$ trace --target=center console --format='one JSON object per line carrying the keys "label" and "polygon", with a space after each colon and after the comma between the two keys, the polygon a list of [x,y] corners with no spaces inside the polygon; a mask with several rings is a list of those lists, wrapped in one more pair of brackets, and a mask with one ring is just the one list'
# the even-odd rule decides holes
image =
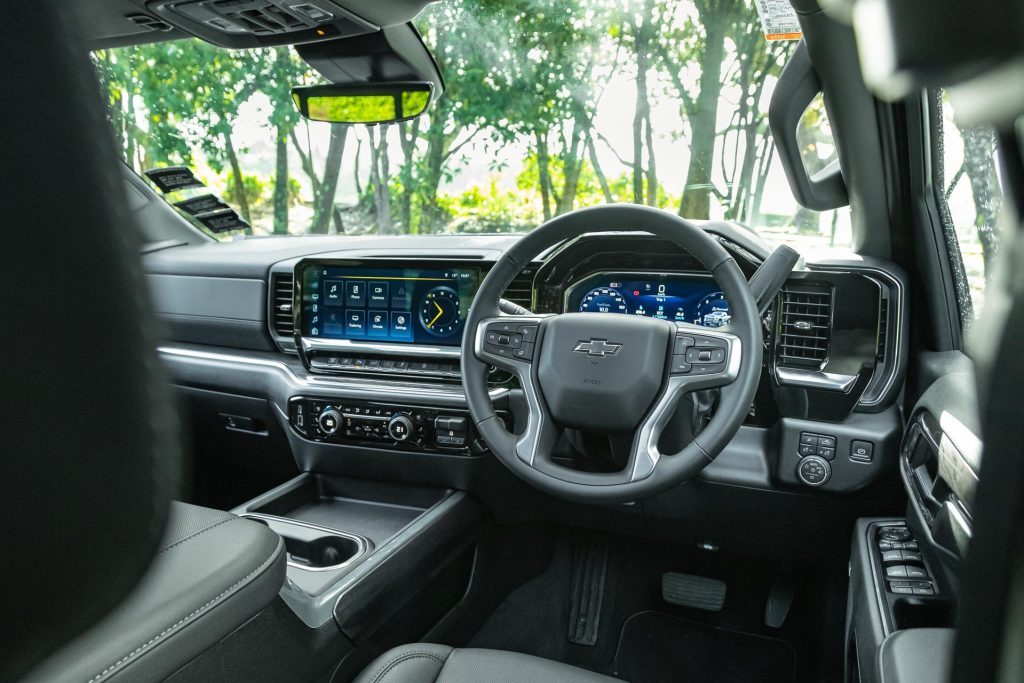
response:
{"label": "center console", "polygon": [[[463,594],[472,562],[472,546],[483,523],[482,509],[465,494],[448,489],[305,473],[231,511],[266,525],[283,537],[287,553],[287,579],[280,595],[294,614],[310,628],[321,628],[332,621],[354,644],[371,637],[380,626],[403,608],[427,620],[440,618],[436,611],[448,611]],[[428,606],[414,606],[417,600],[428,596]]]}

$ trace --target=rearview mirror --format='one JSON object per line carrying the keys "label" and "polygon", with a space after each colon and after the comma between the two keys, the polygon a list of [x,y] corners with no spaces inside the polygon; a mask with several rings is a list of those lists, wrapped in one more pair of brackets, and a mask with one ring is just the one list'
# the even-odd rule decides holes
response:
{"label": "rearview mirror", "polygon": [[432,98],[433,84],[426,82],[410,82],[406,83],[367,84],[338,84],[296,87],[292,89],[293,99],[302,116],[311,120],[335,123],[360,124],[375,124],[399,122],[417,117],[425,111]]}

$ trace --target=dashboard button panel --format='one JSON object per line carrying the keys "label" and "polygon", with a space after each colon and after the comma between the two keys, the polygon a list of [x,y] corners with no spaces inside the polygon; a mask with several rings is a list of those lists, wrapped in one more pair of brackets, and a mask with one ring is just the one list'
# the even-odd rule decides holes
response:
{"label": "dashboard button panel", "polygon": [[[358,401],[342,401],[303,397],[293,397],[289,403],[289,419],[293,430],[305,438],[315,441],[337,444],[365,445],[373,447],[424,452],[470,455],[484,452],[485,448],[478,439],[468,412],[463,410]],[[499,417],[509,423],[511,418],[507,413],[499,412]]]}

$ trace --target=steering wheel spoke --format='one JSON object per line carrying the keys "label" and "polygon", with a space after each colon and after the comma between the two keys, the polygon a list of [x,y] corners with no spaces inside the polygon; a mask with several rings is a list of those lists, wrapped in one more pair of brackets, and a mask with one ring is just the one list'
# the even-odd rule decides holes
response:
{"label": "steering wheel spoke", "polygon": [[479,360],[512,373],[516,378],[525,395],[528,411],[526,430],[516,439],[515,449],[517,457],[528,466],[534,467],[537,462],[548,460],[562,431],[545,406],[535,378],[534,363],[539,354],[541,325],[551,315],[504,315],[483,319],[477,326],[474,354]]}
{"label": "steering wheel spoke", "polygon": [[631,483],[648,477],[653,473],[662,457],[658,444],[665,426],[674,414],[679,399],[688,392],[725,386],[736,380],[742,360],[742,342],[735,334],[685,323],[676,323],[672,360],[669,365],[666,387],[636,432],[627,466]]}

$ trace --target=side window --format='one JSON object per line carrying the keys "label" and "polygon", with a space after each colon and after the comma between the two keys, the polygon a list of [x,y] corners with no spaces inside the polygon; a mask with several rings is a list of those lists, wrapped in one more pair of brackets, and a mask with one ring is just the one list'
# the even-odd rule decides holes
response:
{"label": "side window", "polygon": [[968,329],[983,305],[986,286],[999,248],[999,219],[1002,206],[1002,191],[998,172],[997,151],[994,131],[987,127],[963,127],[958,124],[946,93],[938,94],[941,104],[941,116],[937,149],[937,188],[946,216],[947,240],[955,270],[961,270],[957,265],[962,262],[962,272],[955,273],[963,327]]}

